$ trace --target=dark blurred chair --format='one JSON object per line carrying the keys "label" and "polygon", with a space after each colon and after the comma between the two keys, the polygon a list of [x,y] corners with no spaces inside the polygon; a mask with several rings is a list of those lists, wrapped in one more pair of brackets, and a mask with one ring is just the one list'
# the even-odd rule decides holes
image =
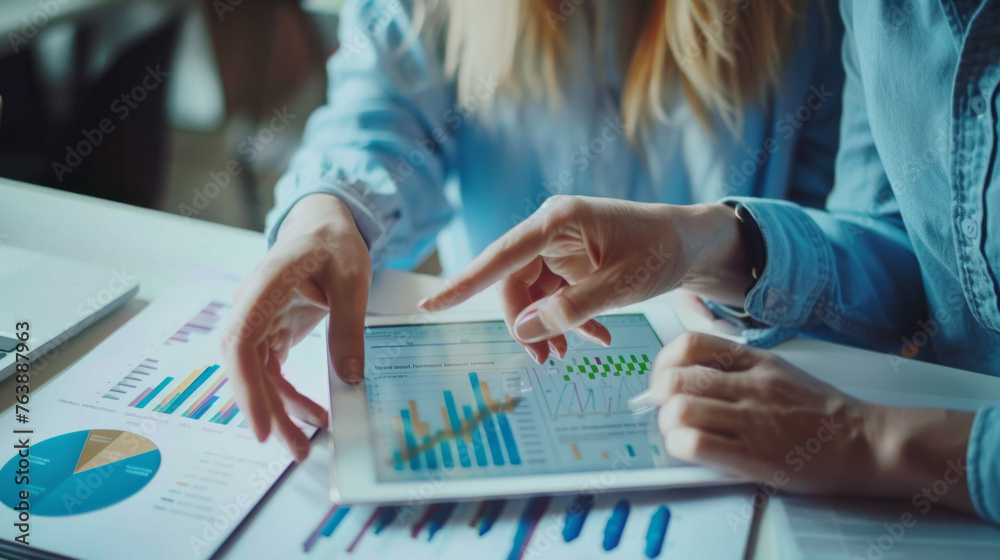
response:
{"label": "dark blurred chair", "polygon": [[[73,13],[75,1],[64,5],[64,13],[53,15],[39,31],[0,55],[0,94],[4,99],[4,113],[0,129],[0,176],[148,207],[153,207],[164,188],[168,134],[165,99],[169,77],[159,75],[155,87],[143,87],[154,83],[148,77],[150,70],[170,73],[182,9],[159,3],[105,1],[101,10]],[[68,71],[54,77],[43,59],[43,43],[47,33],[61,33],[70,38]],[[109,134],[100,130],[102,121],[115,127]],[[143,91],[134,100],[129,96],[138,87]]]}

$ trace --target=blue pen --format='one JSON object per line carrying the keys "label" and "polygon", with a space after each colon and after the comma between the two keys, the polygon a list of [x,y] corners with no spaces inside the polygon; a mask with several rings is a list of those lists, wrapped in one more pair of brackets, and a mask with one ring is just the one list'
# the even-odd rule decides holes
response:
{"label": "blue pen", "polygon": [[651,519],[649,528],[646,537],[646,543],[645,554],[647,558],[652,559],[658,557],[661,552],[665,539],[667,528],[671,515],[669,509],[665,506],[661,505],[654,513]]}
{"label": "blue pen", "polygon": [[456,506],[456,503],[442,503],[437,505],[428,523],[428,542],[432,539],[435,533],[443,527],[453,512]]}
{"label": "blue pen", "polygon": [[378,509],[373,525],[374,525],[374,533],[379,534],[384,529],[393,523],[396,519],[398,515],[398,508],[393,506],[385,506]]}
{"label": "blue pen", "polygon": [[508,556],[508,560],[521,560],[529,542],[538,524],[552,500],[550,496],[541,496],[543,497],[530,498],[519,520],[511,551]]}
{"label": "blue pen", "polygon": [[339,506],[336,510],[322,527],[321,534],[325,537],[330,537],[335,530],[350,511],[350,507],[346,506]]}
{"label": "blue pen", "polygon": [[479,536],[485,535],[492,527],[504,509],[506,502],[505,500],[489,500],[484,502],[478,525],[478,532]]}
{"label": "blue pen", "polygon": [[610,551],[617,547],[620,541],[630,510],[630,506],[628,500],[622,499],[615,506],[605,529],[603,543],[603,547],[605,551]]}
{"label": "blue pen", "polygon": [[586,518],[595,501],[594,495],[582,494],[574,497],[567,507],[563,533],[564,542],[570,542],[576,539],[580,534]]}

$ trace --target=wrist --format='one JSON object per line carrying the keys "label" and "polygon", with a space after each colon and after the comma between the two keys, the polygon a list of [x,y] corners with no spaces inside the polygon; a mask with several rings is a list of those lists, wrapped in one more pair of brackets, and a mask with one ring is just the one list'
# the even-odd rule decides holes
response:
{"label": "wrist", "polygon": [[880,495],[909,498],[924,494],[931,503],[941,502],[949,506],[971,511],[966,475],[966,454],[974,416],[972,412],[941,409],[893,407],[864,402],[867,437],[872,451],[871,478]]}
{"label": "wrist", "polygon": [[360,234],[348,207],[338,197],[325,193],[315,193],[303,197],[294,204],[285,217],[280,226],[276,238],[280,239],[305,235],[314,236],[325,233],[332,234]]}
{"label": "wrist", "polygon": [[683,279],[682,287],[725,304],[742,307],[746,292],[754,280],[751,274],[739,222],[731,206],[719,203],[695,205],[684,208],[685,217],[680,224],[681,247],[688,261],[688,272]]}

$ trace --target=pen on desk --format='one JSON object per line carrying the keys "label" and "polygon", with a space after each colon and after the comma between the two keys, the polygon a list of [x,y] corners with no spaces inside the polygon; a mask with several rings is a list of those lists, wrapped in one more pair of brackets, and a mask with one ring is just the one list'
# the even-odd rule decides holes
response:
{"label": "pen on desk", "polygon": [[630,508],[629,502],[625,499],[621,499],[614,507],[613,511],[605,529],[603,543],[603,547],[605,551],[610,551],[617,547],[620,541],[629,514]]}
{"label": "pen on desk", "polygon": [[395,521],[398,515],[398,508],[393,506],[380,507],[374,521],[374,533],[378,534]]}
{"label": "pen on desk", "polygon": [[587,516],[595,500],[594,495],[582,494],[574,497],[567,507],[563,533],[564,542],[571,542],[579,536]]}
{"label": "pen on desk", "polygon": [[361,529],[346,549],[346,553],[352,553],[359,544],[361,540],[366,533],[385,508],[379,507],[374,509],[372,513]]}
{"label": "pen on desk", "polygon": [[483,503],[478,526],[479,537],[485,535],[492,527],[504,509],[506,502],[505,500],[490,500]]}
{"label": "pen on desk", "polygon": [[430,504],[423,514],[413,526],[411,530],[411,537],[416,538],[427,524],[437,507],[437,504]]}
{"label": "pen on desk", "polygon": [[308,553],[314,547],[320,536],[326,537],[330,537],[339,524],[350,511],[350,507],[344,506],[334,505],[306,541],[303,545],[304,552]]}
{"label": "pen on desk", "polygon": [[456,503],[442,503],[437,506],[432,515],[428,524],[428,541],[432,540],[434,536],[445,524],[452,514],[456,507]]}
{"label": "pen on desk", "polygon": [[671,515],[669,509],[665,506],[661,505],[654,513],[651,519],[649,528],[646,537],[646,541],[645,554],[647,558],[652,559],[658,557],[661,552],[665,539],[667,528]]}
{"label": "pen on desk", "polygon": [[521,560],[529,542],[537,526],[549,505],[551,501],[551,496],[543,496],[529,499],[519,520],[511,551],[508,556],[508,560]]}

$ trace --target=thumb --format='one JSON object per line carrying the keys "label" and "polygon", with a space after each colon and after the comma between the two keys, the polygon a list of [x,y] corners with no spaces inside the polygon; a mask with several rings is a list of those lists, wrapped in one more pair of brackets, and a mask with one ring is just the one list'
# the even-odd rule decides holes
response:
{"label": "thumb", "polygon": [[360,383],[364,378],[365,349],[364,345],[365,323],[365,311],[368,298],[369,287],[367,282],[358,282],[362,286],[355,285],[334,295],[330,300],[330,311],[327,329],[330,368],[342,381],[353,384]]}
{"label": "thumb", "polygon": [[519,340],[529,343],[547,339],[576,329],[606,310],[615,307],[619,298],[613,288],[614,282],[604,274],[591,274],[574,285],[564,286],[550,295],[539,300],[521,312],[514,324],[514,333]]}

